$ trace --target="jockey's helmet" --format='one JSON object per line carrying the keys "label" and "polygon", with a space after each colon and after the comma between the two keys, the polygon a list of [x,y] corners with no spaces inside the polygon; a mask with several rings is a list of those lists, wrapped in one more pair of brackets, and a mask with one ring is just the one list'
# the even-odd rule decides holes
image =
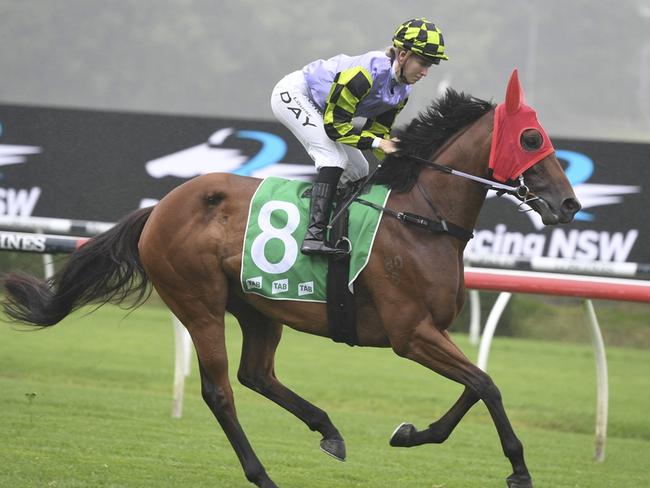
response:
{"label": "jockey's helmet", "polygon": [[448,56],[444,55],[445,47],[442,33],[436,25],[424,18],[419,18],[406,21],[397,28],[393,36],[393,47],[408,50],[427,59],[435,64],[439,64],[440,60],[448,60]]}

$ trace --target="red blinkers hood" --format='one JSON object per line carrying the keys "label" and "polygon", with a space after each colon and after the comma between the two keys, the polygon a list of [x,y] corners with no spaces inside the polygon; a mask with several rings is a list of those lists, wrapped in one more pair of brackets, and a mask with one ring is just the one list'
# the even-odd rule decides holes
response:
{"label": "red blinkers hood", "polygon": [[[510,77],[507,88],[505,102],[498,105],[495,111],[493,132],[489,163],[493,178],[499,181],[504,182],[518,178],[522,173],[554,151],[551,141],[537,119],[536,112],[524,102],[524,93],[518,78],[517,70],[515,69]],[[527,129],[537,129],[543,137],[543,143],[539,149],[532,151],[523,150],[520,140],[522,133]]]}

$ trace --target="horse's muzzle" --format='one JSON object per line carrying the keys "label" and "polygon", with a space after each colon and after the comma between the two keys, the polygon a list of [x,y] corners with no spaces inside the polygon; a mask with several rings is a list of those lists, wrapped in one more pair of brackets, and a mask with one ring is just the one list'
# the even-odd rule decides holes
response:
{"label": "horse's muzzle", "polygon": [[577,199],[572,197],[573,198],[566,198],[562,203],[560,211],[559,222],[562,223],[568,223],[572,221],[576,213],[581,209],[581,205]]}
{"label": "horse's muzzle", "polygon": [[581,209],[581,205],[576,198],[572,197],[564,199],[556,212],[549,203],[544,199],[540,197],[527,203],[533,210],[539,214],[542,219],[542,222],[546,225],[552,225],[568,223],[572,221],[576,213]]}

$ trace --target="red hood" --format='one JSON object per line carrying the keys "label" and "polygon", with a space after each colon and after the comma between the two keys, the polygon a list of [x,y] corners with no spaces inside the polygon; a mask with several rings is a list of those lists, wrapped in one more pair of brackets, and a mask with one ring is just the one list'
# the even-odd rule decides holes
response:
{"label": "red hood", "polygon": [[[546,133],[538,121],[535,110],[524,103],[524,94],[515,68],[508,83],[505,102],[498,105],[495,111],[494,124],[489,164],[494,179],[504,182],[518,178],[522,173],[547,156],[554,152],[552,144]],[[542,147],[534,151],[526,151],[521,147],[520,138],[525,129],[537,129],[543,137]]]}

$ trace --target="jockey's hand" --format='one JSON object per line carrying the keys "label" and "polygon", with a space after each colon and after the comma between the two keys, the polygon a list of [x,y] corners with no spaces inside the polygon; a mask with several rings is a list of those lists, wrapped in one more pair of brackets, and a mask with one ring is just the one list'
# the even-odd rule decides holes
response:
{"label": "jockey's hand", "polygon": [[397,138],[390,139],[382,139],[380,142],[379,147],[386,155],[395,154],[399,151],[397,144],[400,140]]}

